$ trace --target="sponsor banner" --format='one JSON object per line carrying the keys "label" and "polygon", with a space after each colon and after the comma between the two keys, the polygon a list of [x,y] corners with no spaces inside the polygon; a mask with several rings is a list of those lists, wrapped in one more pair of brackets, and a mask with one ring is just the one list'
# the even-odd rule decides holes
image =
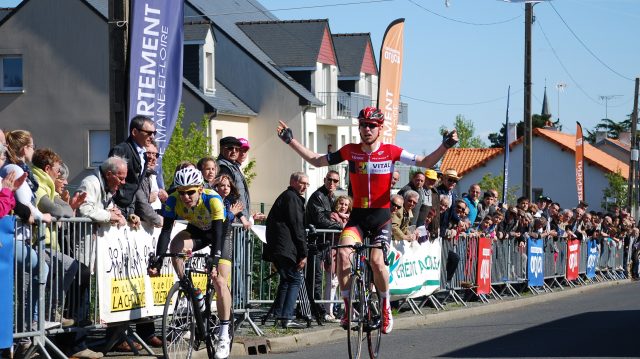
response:
{"label": "sponsor banner", "polygon": [[415,242],[396,241],[392,241],[389,253],[388,252],[390,278],[389,283],[390,293],[392,300],[396,300],[406,298],[414,298],[431,294],[440,287],[441,256],[442,254],[441,247],[441,239],[438,238],[432,241],[428,240],[422,243]]}
{"label": "sponsor banner", "polygon": [[578,264],[580,252],[580,240],[568,240],[567,243],[568,250],[567,253],[567,259],[566,280],[575,280],[578,276],[579,266]]}
{"label": "sponsor banner", "polygon": [[[149,117],[154,121],[157,132],[155,139],[158,144],[159,153],[163,155],[167,148],[176,122],[181,101],[183,65],[183,24],[184,20],[183,11],[184,7],[183,0],[132,0],[131,7],[131,16],[129,59],[130,68],[129,77],[129,106],[128,117],[129,121],[137,115],[143,115]],[[158,184],[163,187],[162,172],[162,156],[158,156]]]}
{"label": "sponsor banner", "polygon": [[400,100],[400,86],[402,74],[403,52],[403,39],[404,19],[396,19],[388,26],[384,35],[381,49],[377,106],[384,114],[385,120],[385,124],[383,128],[382,141],[385,143],[395,143],[395,140],[399,116]]}
{"label": "sponsor banner", "polygon": [[477,276],[477,294],[489,294],[491,290],[491,259],[492,257],[491,240],[483,237],[478,240],[478,249]]}
{"label": "sponsor banner", "polygon": [[542,286],[544,285],[544,251],[543,247],[544,241],[541,239],[536,239],[528,238],[528,256],[527,260],[528,266],[528,285],[533,287]]}
{"label": "sponsor banner", "polygon": [[0,292],[0,348],[8,348],[12,346],[13,342],[13,318],[14,272],[15,216],[8,215],[0,218],[0,273],[4,273],[0,278],[0,287],[5,289]]}
{"label": "sponsor banner", "polygon": [[588,240],[588,253],[586,269],[586,275],[589,279],[596,277],[596,266],[598,261],[599,255],[599,251],[598,246],[596,240]]}
{"label": "sponsor banner", "polygon": [[[110,323],[127,321],[152,316],[162,315],[164,305],[168,291],[177,279],[169,258],[165,258],[159,276],[152,278],[147,275],[148,258],[150,253],[154,253],[161,228],[146,227],[142,229],[132,230],[127,226],[119,228],[115,226],[101,226],[97,233],[97,248],[96,273],[98,284],[100,319],[101,323]],[[185,224],[175,223],[171,236],[186,228]],[[200,279],[194,277],[194,283],[199,284],[206,283],[205,275]]]}
{"label": "sponsor banner", "polygon": [[584,145],[584,141],[581,124],[578,122],[576,122],[577,126],[576,132],[575,147],[575,165],[576,179],[577,193],[578,201],[584,201]]}

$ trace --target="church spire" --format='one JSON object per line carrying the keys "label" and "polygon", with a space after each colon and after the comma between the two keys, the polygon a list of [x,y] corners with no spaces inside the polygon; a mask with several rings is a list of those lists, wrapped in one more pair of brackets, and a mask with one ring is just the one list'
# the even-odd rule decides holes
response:
{"label": "church spire", "polygon": [[548,107],[547,93],[547,89],[545,85],[544,93],[544,97],[543,100],[541,116],[548,116],[550,119],[551,115],[551,114]]}

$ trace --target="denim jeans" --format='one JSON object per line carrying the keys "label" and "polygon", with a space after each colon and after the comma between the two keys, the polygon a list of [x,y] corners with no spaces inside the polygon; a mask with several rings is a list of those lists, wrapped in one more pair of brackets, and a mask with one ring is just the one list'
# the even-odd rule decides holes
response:
{"label": "denim jeans", "polygon": [[[30,329],[32,320],[34,322],[38,320],[38,314],[39,286],[40,280],[38,262],[38,255],[36,251],[22,240],[16,240],[15,243],[16,280],[18,297],[18,303],[24,303],[22,308],[18,308],[17,312],[18,316],[17,321],[20,332],[21,331]],[[46,281],[48,276],[49,268],[46,263],[42,262],[44,273],[43,281]]]}
{"label": "denim jeans", "polygon": [[297,297],[303,277],[302,273],[296,269],[296,264],[287,259],[276,261],[276,267],[280,276],[280,281],[278,286],[277,293],[274,303],[274,314],[277,319],[293,319]]}

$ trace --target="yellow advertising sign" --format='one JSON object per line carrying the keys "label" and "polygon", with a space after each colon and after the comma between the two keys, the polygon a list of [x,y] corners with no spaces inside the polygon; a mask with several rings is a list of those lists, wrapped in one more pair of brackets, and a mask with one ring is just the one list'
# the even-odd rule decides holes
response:
{"label": "yellow advertising sign", "polygon": [[145,291],[145,277],[137,277],[135,278],[129,278],[120,280],[113,278],[111,281],[111,311],[114,312],[124,311],[134,309],[142,308],[146,306]]}

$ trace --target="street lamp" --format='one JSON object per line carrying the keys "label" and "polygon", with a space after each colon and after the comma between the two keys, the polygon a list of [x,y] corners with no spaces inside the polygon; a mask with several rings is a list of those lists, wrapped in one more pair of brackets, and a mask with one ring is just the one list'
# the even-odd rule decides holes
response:
{"label": "street lamp", "polygon": [[537,3],[548,0],[503,0],[504,2],[517,3],[525,3],[525,45],[524,84],[524,117],[523,115],[524,131],[523,160],[523,196],[531,199],[531,188],[532,183],[531,179],[532,169],[532,112],[531,108],[532,104],[531,78],[532,60],[531,54],[532,32],[532,25],[534,20],[533,11],[533,6]]}

